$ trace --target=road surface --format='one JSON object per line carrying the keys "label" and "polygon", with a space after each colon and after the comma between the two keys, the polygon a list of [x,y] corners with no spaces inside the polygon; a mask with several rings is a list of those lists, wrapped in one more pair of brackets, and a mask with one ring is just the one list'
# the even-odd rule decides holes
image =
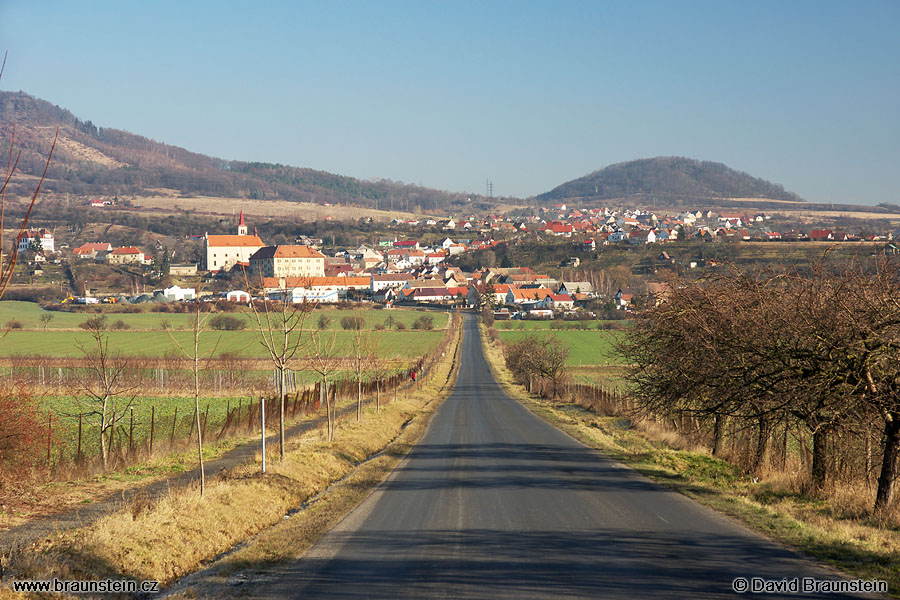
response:
{"label": "road surface", "polygon": [[[455,390],[436,413],[426,434],[386,482],[360,506],[297,561],[280,569],[266,586],[252,592],[254,597],[275,598],[649,598],[735,598],[731,582],[739,577],[775,580],[809,577],[834,580],[837,576],[591,450],[534,416],[520,404],[506,396],[493,378],[483,356],[474,317],[467,316],[459,375]],[[815,594],[788,594],[790,598],[821,597]]]}

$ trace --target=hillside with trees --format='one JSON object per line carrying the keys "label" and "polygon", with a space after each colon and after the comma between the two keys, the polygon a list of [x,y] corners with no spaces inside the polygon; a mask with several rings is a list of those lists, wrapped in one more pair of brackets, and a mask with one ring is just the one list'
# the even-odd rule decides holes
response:
{"label": "hillside with trees", "polygon": [[698,200],[740,198],[754,198],[803,202],[799,196],[785,190],[782,186],[730,168],[724,164],[681,157],[658,157],[615,164],[562,184],[550,191],[538,196],[540,201],[629,199],[660,204],[695,204]]}
{"label": "hillside with trees", "polygon": [[44,189],[50,194],[103,195],[152,195],[159,189],[173,190],[181,195],[282,200],[352,205],[370,208],[406,210],[432,210],[465,203],[468,196],[387,180],[365,180],[309,169],[277,164],[225,160],[196,153],[121,130],[99,127],[90,121],[83,121],[65,109],[22,92],[0,92],[0,143],[8,147],[14,131],[16,148],[22,150],[18,171],[25,175],[10,183],[9,193],[26,196],[30,194],[30,177],[39,176],[56,127],[60,126],[60,137]]}

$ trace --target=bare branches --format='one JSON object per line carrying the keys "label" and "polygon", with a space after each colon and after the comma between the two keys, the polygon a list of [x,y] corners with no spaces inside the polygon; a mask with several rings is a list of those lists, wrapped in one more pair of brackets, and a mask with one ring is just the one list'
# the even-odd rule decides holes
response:
{"label": "bare branches", "polygon": [[[1,300],[14,274],[18,256],[18,240],[21,234],[26,230],[29,219],[46,177],[59,136],[59,127],[57,127],[51,147],[46,159],[43,171],[21,223],[9,255],[4,258],[3,250],[4,244],[3,234],[5,222],[8,185],[16,171],[21,157],[21,150],[15,152],[15,142],[16,130],[14,124],[11,136],[7,163],[0,193],[0,298]],[[7,54],[5,51],[0,73],[0,80],[5,69]]]}
{"label": "bare branches", "polygon": [[[193,347],[190,352],[177,340],[167,326],[165,330],[173,344],[185,359],[191,362],[194,380],[195,420],[195,426],[197,430],[197,445],[200,470],[200,496],[205,493],[205,471],[203,457],[203,433],[200,421],[200,406],[199,402],[201,361],[200,340],[202,333],[205,329],[205,325],[211,314],[209,311],[201,317],[201,303],[196,301],[195,317],[193,323]],[[206,353],[207,367],[222,337],[220,336],[213,348]]]}
{"label": "bare branches", "polygon": [[[89,328],[92,340],[92,347],[78,346],[88,363],[87,375],[78,379],[75,388],[78,392],[87,397],[89,406],[93,407],[87,412],[99,417],[99,439],[104,469],[108,469],[114,429],[118,422],[123,419],[133,404],[135,395],[130,393],[138,389],[138,383],[127,387],[120,382],[129,362],[120,356],[111,354],[108,345],[108,337],[103,334],[102,324],[98,322]],[[130,395],[123,406],[119,406],[118,398]]]}
{"label": "bare branches", "polygon": [[329,441],[333,441],[336,428],[336,411],[335,402],[329,397],[329,377],[338,368],[335,361],[337,333],[333,330],[329,332],[322,327],[318,327],[310,332],[310,336],[308,357],[310,368],[321,377],[321,391],[326,408],[327,424],[327,436]]}
{"label": "bare branches", "polygon": [[869,430],[873,419],[885,419],[884,465],[875,508],[889,505],[896,463],[890,456],[900,456],[900,399],[900,361],[896,360],[900,339],[900,316],[896,304],[900,289],[896,267],[883,259],[834,263],[824,257],[806,274],[790,268],[753,272],[732,269],[714,279],[688,284],[681,282],[666,301],[641,311],[619,349],[633,366],[628,374],[636,399],[647,412],[659,415],[689,415],[700,418],[730,417],[759,432],[750,468],[757,470],[765,463],[768,439],[774,426],[803,429],[812,440],[811,476],[814,491],[825,489],[828,462],[826,436],[838,431]]}
{"label": "bare branches", "polygon": [[287,290],[283,290],[281,302],[262,301],[262,312],[255,302],[251,302],[251,307],[257,326],[256,330],[259,342],[266,350],[278,375],[280,404],[279,415],[280,459],[284,459],[285,446],[284,429],[284,419],[286,384],[286,373],[298,357],[302,346],[302,337],[303,327],[314,306],[306,301],[294,303]]}

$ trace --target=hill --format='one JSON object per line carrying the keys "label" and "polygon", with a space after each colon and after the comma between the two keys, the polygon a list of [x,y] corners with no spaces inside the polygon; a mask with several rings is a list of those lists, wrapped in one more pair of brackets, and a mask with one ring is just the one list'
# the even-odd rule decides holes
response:
{"label": "hill", "polygon": [[6,151],[15,124],[16,147],[23,149],[18,171],[23,174],[10,189],[13,194],[30,195],[34,187],[28,178],[40,175],[56,127],[60,126],[60,138],[44,189],[49,193],[85,195],[131,196],[156,195],[160,189],[171,190],[182,196],[208,196],[234,198],[267,199],[350,205],[379,209],[434,210],[466,202],[466,195],[384,180],[363,180],[310,169],[260,162],[229,161],[196,153],[121,130],[99,127],[90,121],[83,121],[67,110],[22,92],[0,92],[0,148]]}
{"label": "hill", "polygon": [[697,200],[748,198],[803,202],[803,199],[779,185],[730,168],[724,164],[681,157],[657,157],[615,164],[562,184],[550,191],[538,196],[540,201],[552,201],[578,199],[616,200],[634,200],[652,203],[657,206],[666,205],[696,204]]}

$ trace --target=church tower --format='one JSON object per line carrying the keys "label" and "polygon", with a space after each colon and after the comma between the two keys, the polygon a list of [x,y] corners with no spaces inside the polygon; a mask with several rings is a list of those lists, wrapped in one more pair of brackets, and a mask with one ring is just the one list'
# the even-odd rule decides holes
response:
{"label": "church tower", "polygon": [[248,229],[245,223],[244,217],[243,210],[241,210],[239,223],[237,230],[237,235],[243,236],[248,234]]}

